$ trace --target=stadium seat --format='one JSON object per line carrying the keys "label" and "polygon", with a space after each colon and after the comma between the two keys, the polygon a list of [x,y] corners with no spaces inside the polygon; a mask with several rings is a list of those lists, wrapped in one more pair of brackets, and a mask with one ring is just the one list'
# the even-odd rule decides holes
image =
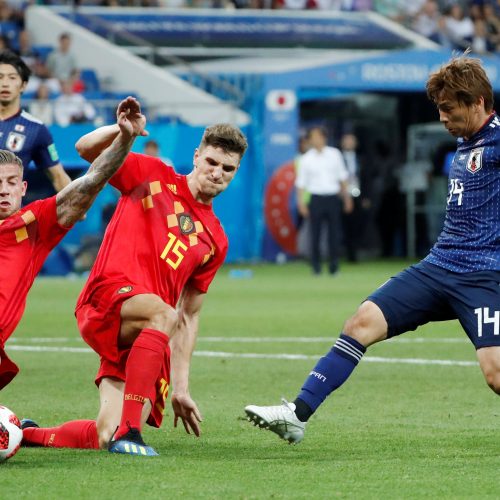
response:
{"label": "stadium seat", "polygon": [[88,90],[87,87],[83,93],[84,97],[89,100],[97,100],[102,99],[104,98],[103,93],[99,90]]}
{"label": "stadium seat", "polygon": [[53,49],[54,51],[54,47],[50,45],[34,45],[33,47],[34,51],[38,53],[43,61],[46,61],[48,55]]}
{"label": "stadium seat", "polygon": [[81,69],[81,78],[85,85],[86,92],[100,92],[100,83],[96,73],[93,69],[87,68],[83,68],[85,69]]}

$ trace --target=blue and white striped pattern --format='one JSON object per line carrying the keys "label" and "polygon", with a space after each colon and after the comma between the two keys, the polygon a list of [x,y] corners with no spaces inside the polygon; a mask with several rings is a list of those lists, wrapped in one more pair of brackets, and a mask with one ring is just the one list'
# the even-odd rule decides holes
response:
{"label": "blue and white striped pattern", "polygon": [[363,346],[349,336],[342,334],[336,342],[333,348],[333,351],[340,356],[351,361],[357,365],[363,356],[366,350]]}

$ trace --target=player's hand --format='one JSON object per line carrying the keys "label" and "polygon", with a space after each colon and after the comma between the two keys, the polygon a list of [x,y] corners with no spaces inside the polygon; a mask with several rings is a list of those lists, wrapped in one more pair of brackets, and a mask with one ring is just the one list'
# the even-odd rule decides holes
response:
{"label": "player's hand", "polygon": [[117,122],[120,128],[121,132],[131,136],[146,136],[150,134],[145,130],[146,122],[146,117],[141,113],[141,109],[139,101],[133,97],[128,97],[121,101],[117,109]]}
{"label": "player's hand", "polygon": [[173,393],[171,397],[171,402],[174,413],[174,427],[177,427],[178,420],[181,419],[185,429],[188,434],[194,433],[198,438],[201,433],[199,424],[202,420],[202,416],[198,409],[196,404],[188,394],[177,394]]}
{"label": "player's hand", "polygon": [[308,218],[309,216],[309,208],[307,204],[302,202],[300,203],[298,203],[298,210],[300,214],[301,215],[305,218]]}
{"label": "player's hand", "polygon": [[351,214],[354,209],[354,202],[351,196],[346,196],[344,199],[344,212],[347,214]]}

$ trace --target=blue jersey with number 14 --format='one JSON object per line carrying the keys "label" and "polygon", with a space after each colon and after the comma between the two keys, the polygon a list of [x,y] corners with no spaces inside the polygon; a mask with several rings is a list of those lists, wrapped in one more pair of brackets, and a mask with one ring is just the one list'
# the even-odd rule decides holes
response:
{"label": "blue jersey with number 14", "polygon": [[434,246],[425,260],[436,265],[452,271],[462,273],[489,270],[500,270],[500,120],[496,114],[492,114],[483,127],[468,140],[459,140],[456,152],[449,173],[446,217],[443,230]]}
{"label": "blue jersey with number 14", "polygon": [[59,163],[59,158],[51,134],[45,124],[27,112],[23,110],[18,113],[0,122],[0,149],[9,150],[18,156],[22,161],[26,169],[32,160],[38,169],[45,169],[54,166]]}

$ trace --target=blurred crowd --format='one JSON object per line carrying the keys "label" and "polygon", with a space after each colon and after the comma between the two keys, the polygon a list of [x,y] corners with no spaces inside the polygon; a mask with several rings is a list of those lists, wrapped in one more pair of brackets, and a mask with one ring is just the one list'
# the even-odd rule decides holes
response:
{"label": "blurred crowd", "polygon": [[[470,46],[475,53],[496,52],[500,45],[500,0],[76,0],[72,1],[58,0],[43,0],[37,3],[50,5],[61,4],[94,5],[116,7],[126,6],[131,7],[201,8],[248,9],[267,9],[329,11],[351,12],[356,11],[371,11],[376,12],[414,31],[447,48],[460,50]],[[17,0],[0,0],[0,22],[22,19],[22,3]],[[7,38],[4,34],[3,29],[0,36]]]}

